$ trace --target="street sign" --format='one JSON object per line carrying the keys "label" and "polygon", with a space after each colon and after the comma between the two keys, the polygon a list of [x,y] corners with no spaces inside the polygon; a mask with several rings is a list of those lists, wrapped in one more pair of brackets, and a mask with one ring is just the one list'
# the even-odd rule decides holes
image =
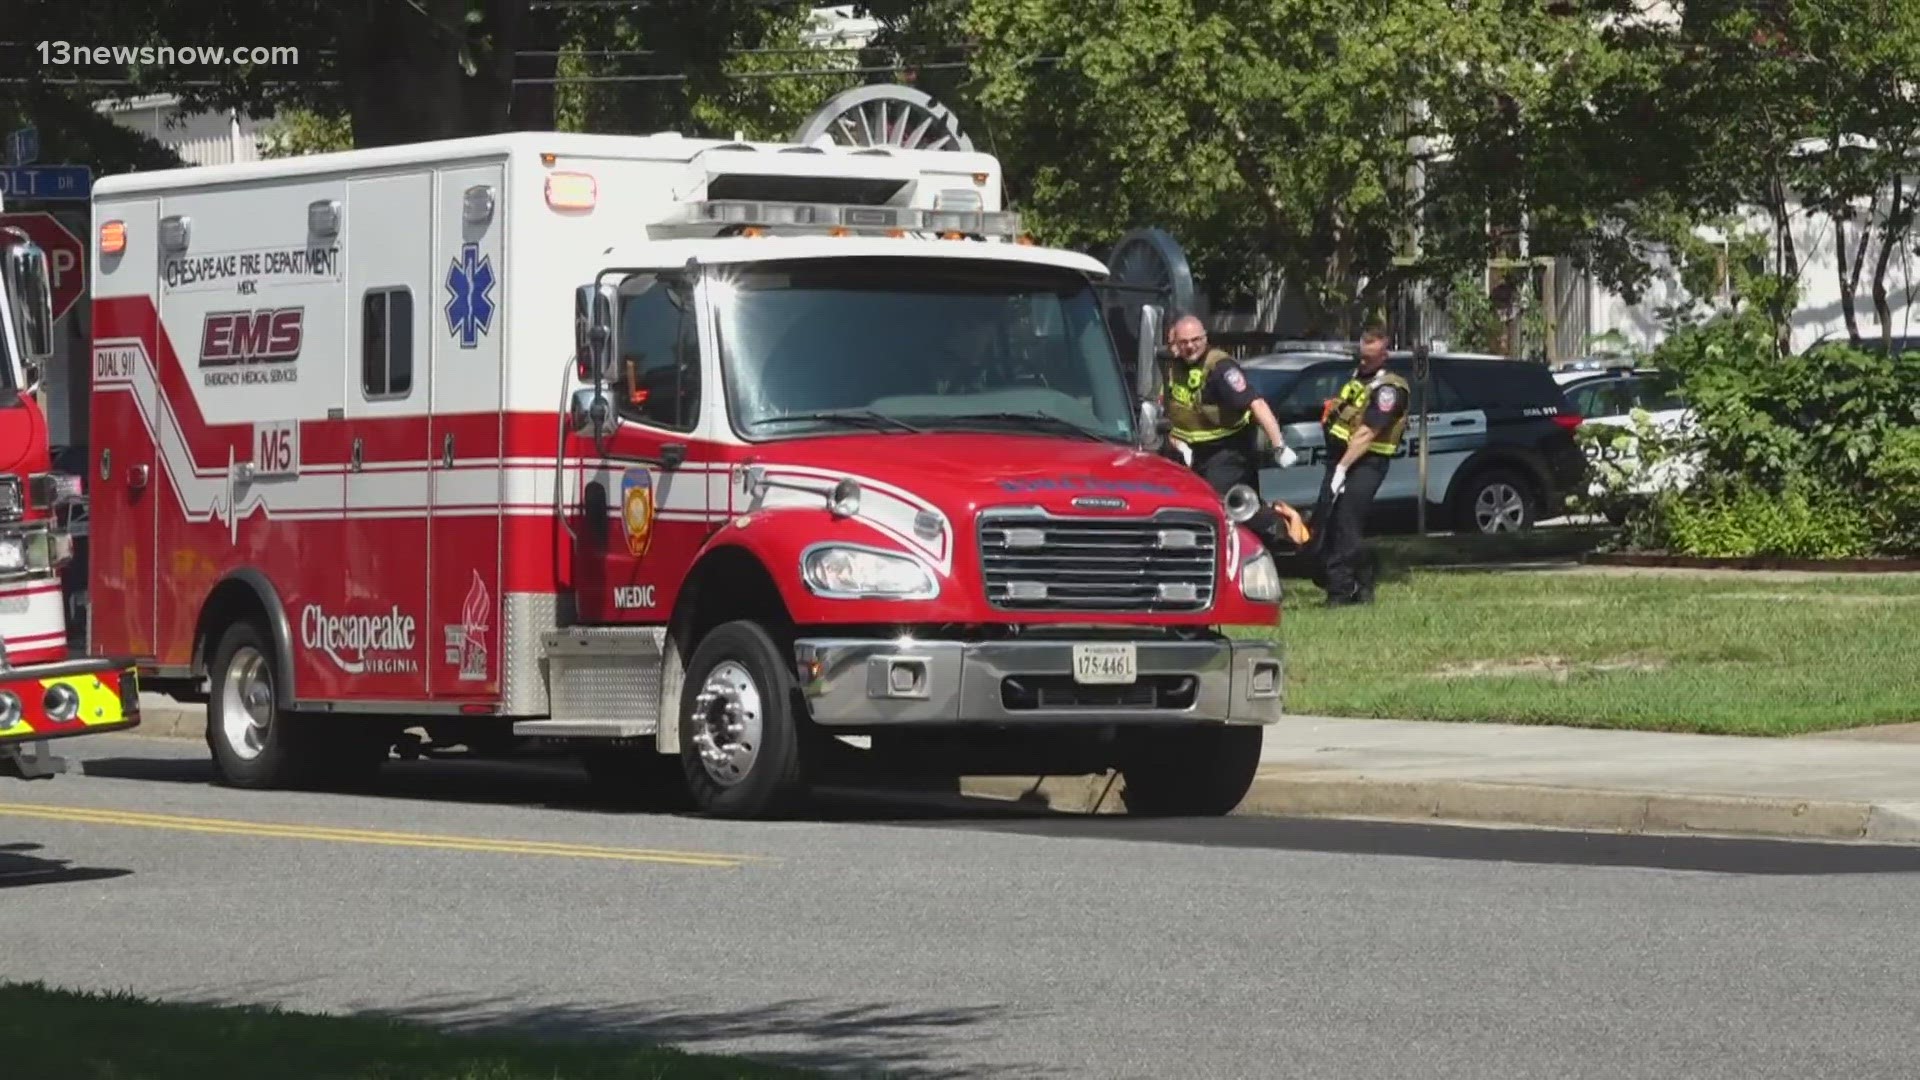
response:
{"label": "street sign", "polygon": [[0,213],[0,229],[16,228],[27,234],[46,254],[50,278],[53,317],[56,322],[78,302],[85,292],[85,252],[83,243],[48,212]]}
{"label": "street sign", "polygon": [[83,165],[16,166],[0,170],[0,194],[10,199],[25,200],[63,200],[84,201],[90,198],[91,182],[91,168]]}
{"label": "street sign", "polygon": [[9,166],[24,166],[33,164],[39,156],[39,139],[37,129],[30,126],[15,131],[9,136],[8,143]]}

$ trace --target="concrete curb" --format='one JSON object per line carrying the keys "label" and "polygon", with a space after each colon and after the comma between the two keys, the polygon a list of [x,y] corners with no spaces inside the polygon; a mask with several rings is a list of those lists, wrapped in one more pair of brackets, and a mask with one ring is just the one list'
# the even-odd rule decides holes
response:
{"label": "concrete curb", "polygon": [[[1358,774],[1308,773],[1270,766],[1262,770],[1236,815],[1327,817],[1458,823],[1653,835],[1724,835],[1789,839],[1920,844],[1920,804],[1855,802],[1591,789],[1454,780],[1395,780]],[[1103,777],[983,777],[964,780],[961,793],[980,797],[1043,799],[1051,809],[1076,813],[1124,813],[1119,782]]]}
{"label": "concrete curb", "polygon": [[[1318,817],[1506,826],[1649,835],[1726,835],[1791,840],[1859,841],[1920,845],[1920,803],[1836,801],[1599,789],[1445,779],[1404,780],[1268,764],[1234,814],[1243,816]],[[963,796],[1037,801],[1060,813],[1125,814],[1121,781],[1109,774],[1066,777],[968,777],[960,783]],[[130,735],[200,740],[205,735],[205,711],[197,706],[143,704],[142,723]]]}

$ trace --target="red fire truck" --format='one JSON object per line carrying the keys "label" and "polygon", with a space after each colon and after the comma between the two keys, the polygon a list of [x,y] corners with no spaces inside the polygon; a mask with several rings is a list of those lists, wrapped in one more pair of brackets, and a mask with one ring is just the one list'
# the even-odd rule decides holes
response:
{"label": "red fire truck", "polygon": [[1282,656],[1266,634],[1279,620],[1280,581],[1269,553],[1242,527],[1253,493],[1229,501],[1156,450],[1165,427],[1148,392],[1127,379],[1101,309],[1097,260],[1027,243],[1002,203],[999,162],[985,153],[518,132],[394,148],[110,177],[94,186],[91,645],[137,656],[152,688],[208,703],[208,744],[221,779],[245,787],[351,775],[424,747],[489,752],[537,741],[579,750],[596,777],[738,816],[782,813],[836,769],[1023,775],[1120,769],[1134,810],[1225,813],[1244,795],[1283,699]]}
{"label": "red fire truck", "polygon": [[56,503],[78,494],[78,479],[52,472],[48,427],[35,391],[54,350],[51,295],[46,254],[20,230],[0,228],[0,776],[36,780],[59,774],[65,763],[49,752],[52,740],[133,727],[139,722],[138,680],[132,665],[99,658],[70,656],[60,572],[73,556],[72,537],[53,520]]}

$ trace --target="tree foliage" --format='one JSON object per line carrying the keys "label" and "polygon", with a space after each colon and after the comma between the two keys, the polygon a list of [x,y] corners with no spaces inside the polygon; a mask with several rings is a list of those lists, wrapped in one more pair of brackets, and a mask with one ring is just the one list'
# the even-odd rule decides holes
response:
{"label": "tree foliage", "polygon": [[[978,42],[979,102],[995,125],[1008,130],[1028,209],[1047,239],[1086,246],[1108,242],[1131,225],[1167,227],[1201,254],[1204,275],[1229,299],[1276,270],[1304,295],[1325,329],[1378,311],[1393,286],[1416,274],[1442,276],[1506,248],[1526,206],[1538,220],[1551,219],[1561,200],[1533,197],[1569,151],[1536,139],[1573,114],[1609,74],[1609,54],[1591,20],[1564,17],[1547,4],[1486,0],[975,0],[968,25]],[[1415,231],[1423,216],[1434,220],[1419,248]]]}
{"label": "tree foliage", "polygon": [[25,82],[8,85],[20,111],[51,115],[87,109],[94,98],[155,93],[176,94],[184,111],[235,109],[254,118],[289,113],[272,151],[331,144],[342,130],[363,147],[521,129],[749,131],[782,135],[832,89],[847,83],[851,76],[741,78],[817,67],[821,59],[798,48],[806,9],[748,0],[650,0],[644,5],[548,5],[526,0],[67,0],[14,0],[6,33],[18,41],[56,40],[127,47],[254,44],[298,48],[298,62],[266,66],[219,64],[72,67],[56,71],[28,64]]}

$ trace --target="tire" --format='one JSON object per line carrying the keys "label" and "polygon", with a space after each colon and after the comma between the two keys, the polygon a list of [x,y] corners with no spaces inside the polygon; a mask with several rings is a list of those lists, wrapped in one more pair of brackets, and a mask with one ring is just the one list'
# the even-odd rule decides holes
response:
{"label": "tire", "polygon": [[701,640],[689,661],[680,703],[681,764],[695,806],[717,817],[758,818],[782,816],[799,808],[808,790],[803,759],[804,711],[790,665],[772,637],[757,623],[741,620],[718,625]]}
{"label": "tire", "polygon": [[352,725],[350,720],[334,718],[330,722],[278,708],[276,659],[266,633],[248,622],[231,625],[221,638],[210,667],[206,739],[219,783],[238,788],[263,789],[303,786],[358,787],[372,781],[389,755],[391,740],[381,731]]}
{"label": "tire", "polygon": [[257,789],[287,786],[297,778],[294,726],[278,707],[275,656],[266,635],[250,623],[237,623],[227,628],[220,640],[210,666],[206,737],[218,780],[228,786]]}
{"label": "tire", "polygon": [[581,762],[597,794],[606,801],[624,807],[668,811],[689,809],[692,805],[689,787],[679,758],[658,752],[650,747],[600,746],[581,751]]}
{"label": "tire", "polygon": [[1147,815],[1224,816],[1237,807],[1251,787],[1260,762],[1264,733],[1263,726],[1213,724],[1172,729],[1153,729],[1132,733],[1120,770],[1124,783],[1121,797],[1130,813]]}
{"label": "tire", "polygon": [[1473,475],[1461,488],[1455,502],[1456,530],[1481,535],[1494,535],[1528,530],[1534,526],[1538,512],[1537,499],[1528,481],[1518,473],[1504,469],[1495,469]]}

